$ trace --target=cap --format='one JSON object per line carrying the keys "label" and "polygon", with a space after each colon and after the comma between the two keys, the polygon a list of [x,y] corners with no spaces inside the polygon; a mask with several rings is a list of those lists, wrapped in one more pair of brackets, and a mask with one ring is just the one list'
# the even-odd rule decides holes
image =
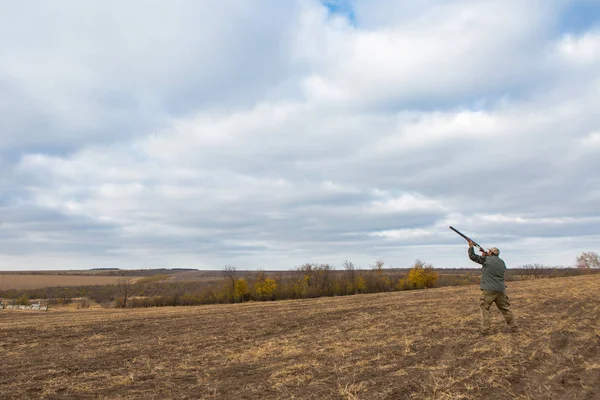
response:
{"label": "cap", "polygon": [[498,256],[500,252],[498,248],[494,247],[491,248],[487,250],[494,255]]}

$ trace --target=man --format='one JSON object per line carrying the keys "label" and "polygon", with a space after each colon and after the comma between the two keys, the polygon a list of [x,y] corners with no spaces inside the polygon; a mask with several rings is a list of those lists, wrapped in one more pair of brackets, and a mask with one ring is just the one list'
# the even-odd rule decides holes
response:
{"label": "man", "polygon": [[506,270],[506,266],[504,262],[499,256],[500,250],[494,247],[485,252],[482,250],[481,256],[475,254],[473,247],[473,242],[469,241],[468,255],[471,260],[482,265],[482,274],[480,282],[481,295],[480,299],[481,317],[482,334],[486,335],[490,333],[491,321],[491,314],[490,307],[494,302],[503,315],[512,332],[517,332],[517,326],[506,295],[505,290],[504,276]]}

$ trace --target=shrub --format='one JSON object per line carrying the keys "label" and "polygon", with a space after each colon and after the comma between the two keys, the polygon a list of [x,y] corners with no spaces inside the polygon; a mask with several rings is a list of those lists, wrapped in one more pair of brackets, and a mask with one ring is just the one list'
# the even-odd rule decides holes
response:
{"label": "shrub", "polygon": [[364,278],[361,273],[357,279],[355,287],[357,293],[365,293],[367,289],[367,284],[365,278]]}
{"label": "shrub", "polygon": [[353,283],[351,282],[347,282],[346,287],[346,293],[349,294],[354,294],[355,292],[355,287]]}
{"label": "shrub", "polygon": [[77,305],[77,309],[87,309],[90,307],[90,303],[88,299],[84,297],[85,298],[80,299],[80,300]]}
{"label": "shrub", "polygon": [[266,278],[261,281],[257,281],[255,284],[255,289],[258,295],[260,300],[273,299],[273,294],[277,288],[277,284],[275,280],[271,278]]}
{"label": "shrub", "polygon": [[408,280],[412,286],[416,289],[421,288],[429,288],[434,286],[438,279],[438,275],[431,264],[426,264],[420,260],[416,260],[412,268],[409,273]]}
{"label": "shrub", "polygon": [[438,278],[438,274],[434,270],[433,266],[427,266],[424,271],[424,284],[426,288],[431,288],[435,286]]}
{"label": "shrub", "polygon": [[22,294],[17,300],[16,304],[19,305],[30,305],[30,302],[28,297],[26,294]]}
{"label": "shrub", "polygon": [[385,262],[381,260],[376,260],[372,267],[373,275],[374,273],[374,277],[373,287],[370,289],[375,292],[379,292],[388,291],[391,286],[391,280],[385,272],[384,268]]}
{"label": "shrub", "polygon": [[248,285],[245,279],[244,278],[240,278],[235,281],[234,288],[234,301],[239,302],[248,301],[249,299],[249,294]]}
{"label": "shrub", "polygon": [[408,278],[400,278],[396,284],[395,287],[396,290],[408,290],[413,288],[411,283]]}

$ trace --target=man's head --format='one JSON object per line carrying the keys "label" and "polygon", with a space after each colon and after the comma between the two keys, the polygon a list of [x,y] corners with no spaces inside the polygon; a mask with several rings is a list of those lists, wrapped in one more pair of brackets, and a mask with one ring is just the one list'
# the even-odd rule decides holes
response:
{"label": "man's head", "polygon": [[498,248],[494,247],[491,248],[487,250],[489,255],[498,256],[500,252]]}

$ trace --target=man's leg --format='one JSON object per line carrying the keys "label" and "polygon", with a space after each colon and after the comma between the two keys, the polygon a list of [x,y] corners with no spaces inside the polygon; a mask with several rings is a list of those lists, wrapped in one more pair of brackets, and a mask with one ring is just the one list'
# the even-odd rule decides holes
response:
{"label": "man's leg", "polygon": [[496,294],[493,292],[482,290],[480,299],[481,317],[481,328],[484,333],[489,333],[491,326],[491,313],[490,308],[496,297]]}
{"label": "man's leg", "polygon": [[495,301],[498,308],[500,310],[504,317],[511,330],[516,331],[517,328],[514,316],[510,309],[510,305],[508,301],[508,298],[505,293],[499,293]]}

